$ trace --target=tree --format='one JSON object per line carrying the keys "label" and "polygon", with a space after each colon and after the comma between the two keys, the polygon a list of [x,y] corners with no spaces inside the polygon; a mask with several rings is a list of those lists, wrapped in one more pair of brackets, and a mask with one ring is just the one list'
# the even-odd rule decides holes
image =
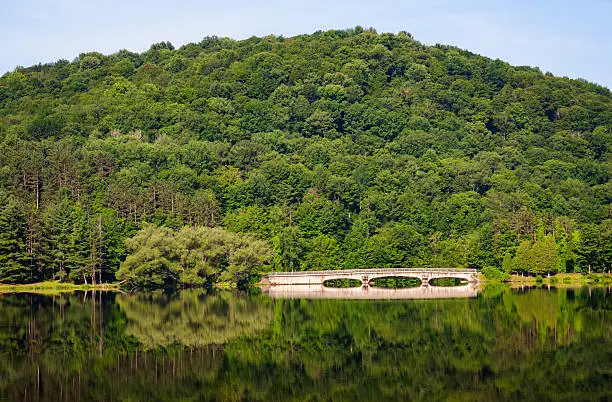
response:
{"label": "tree", "polygon": [[504,255],[501,268],[504,273],[509,274],[515,270],[515,267],[512,256],[509,252],[505,252]]}
{"label": "tree", "polygon": [[580,230],[575,251],[577,258],[577,262],[581,269],[589,273],[593,270],[600,272],[610,269],[610,260],[604,259],[610,256],[610,237],[611,239],[609,225],[606,231],[601,231],[597,225],[589,224],[585,224]]}
{"label": "tree", "polygon": [[0,189],[0,282],[11,283],[26,283],[32,281],[32,269],[26,265],[25,232],[26,226],[25,218],[13,200],[4,191]]}
{"label": "tree", "polygon": [[547,234],[543,238],[537,239],[531,248],[532,268],[532,273],[538,275],[551,274],[549,273],[555,274],[557,271],[557,261],[558,257],[557,252],[557,246],[552,235],[553,234]]}
{"label": "tree", "polygon": [[271,240],[272,247],[274,251],[273,264],[273,268],[278,271],[292,272],[300,269],[301,256],[303,255],[302,245],[299,240],[301,236],[298,228],[290,226],[279,231]]}
{"label": "tree", "polygon": [[527,240],[522,241],[517,248],[516,254],[513,260],[513,264],[514,268],[520,271],[536,275],[553,274],[557,272],[557,261],[558,259],[557,246],[551,233],[540,237],[534,242]]}
{"label": "tree", "polygon": [[66,266],[69,273],[68,276],[73,282],[82,282],[88,284],[88,276],[93,285],[95,282],[95,262],[91,259],[92,243],[90,224],[88,218],[85,213],[79,205],[76,205],[72,208],[71,217],[72,228],[69,237],[69,245],[66,262]]}
{"label": "tree", "polygon": [[331,270],[341,268],[342,260],[342,255],[340,246],[335,238],[327,235],[320,235],[309,240],[305,241],[305,247],[306,252],[301,260],[300,270]]}
{"label": "tree", "polygon": [[250,279],[254,278],[258,279],[260,274],[266,271],[267,264],[271,263],[272,255],[272,251],[266,241],[250,239],[249,237],[242,237],[240,244],[230,255],[228,259],[229,264],[226,271],[218,279],[232,282],[236,282],[239,286],[243,286],[247,287],[252,284]]}
{"label": "tree", "polygon": [[177,231],[166,227],[157,227],[148,224],[132,238],[125,242],[130,253],[116,274],[119,280],[127,281],[136,287],[188,286],[201,285],[219,280],[234,283],[249,281],[251,276],[260,272],[263,266],[271,261],[272,252],[265,242],[242,235],[237,235],[218,228],[187,226]]}
{"label": "tree", "polygon": [[117,279],[121,281],[129,281],[133,286],[150,287],[160,287],[166,284],[176,284],[179,279],[180,268],[176,256],[176,248],[173,231],[168,228],[157,228],[148,224],[132,238],[126,241],[126,245],[130,254],[122,264],[116,274]]}
{"label": "tree", "polygon": [[45,276],[54,279],[58,278],[62,280],[68,277],[69,261],[72,247],[71,242],[73,227],[72,202],[65,196],[58,204],[51,208],[47,209],[44,220],[45,232],[45,251],[51,264]]}

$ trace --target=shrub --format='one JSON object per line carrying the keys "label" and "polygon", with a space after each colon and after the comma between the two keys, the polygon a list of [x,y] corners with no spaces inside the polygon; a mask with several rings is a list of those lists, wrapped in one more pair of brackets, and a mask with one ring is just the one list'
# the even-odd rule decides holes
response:
{"label": "shrub", "polygon": [[486,267],[481,270],[481,271],[487,280],[506,282],[510,280],[510,275],[507,273],[505,273],[498,269],[494,267]]}

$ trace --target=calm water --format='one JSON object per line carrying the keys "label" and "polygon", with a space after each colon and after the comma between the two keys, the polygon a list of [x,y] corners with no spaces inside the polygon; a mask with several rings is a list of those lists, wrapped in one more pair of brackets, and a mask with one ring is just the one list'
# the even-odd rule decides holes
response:
{"label": "calm water", "polygon": [[79,293],[53,297],[22,294],[0,296],[0,400],[33,400],[221,400],[351,400],[486,400],[612,400],[612,293],[610,289],[542,290],[517,291],[489,289],[473,298],[418,300],[343,300],[275,298],[265,294],[215,293],[191,290],[169,295],[160,292],[131,295]]}

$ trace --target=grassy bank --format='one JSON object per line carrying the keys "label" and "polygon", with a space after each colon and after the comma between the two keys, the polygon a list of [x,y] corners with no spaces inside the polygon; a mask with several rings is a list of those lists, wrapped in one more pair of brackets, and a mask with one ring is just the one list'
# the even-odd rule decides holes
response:
{"label": "grassy bank", "polygon": [[608,285],[612,285],[612,274],[608,274],[594,273],[590,274],[568,273],[563,273],[548,277],[541,277],[512,275],[510,281],[512,285],[533,285],[542,284],[551,285],[556,287],[571,286],[587,286]]}
{"label": "grassy bank", "polygon": [[92,285],[90,284],[79,284],[67,283],[56,281],[47,281],[38,283],[18,285],[0,283],[0,293],[28,293],[51,294],[57,294],[66,292],[94,290],[107,291],[112,291],[119,290],[119,285],[112,283],[105,283]]}

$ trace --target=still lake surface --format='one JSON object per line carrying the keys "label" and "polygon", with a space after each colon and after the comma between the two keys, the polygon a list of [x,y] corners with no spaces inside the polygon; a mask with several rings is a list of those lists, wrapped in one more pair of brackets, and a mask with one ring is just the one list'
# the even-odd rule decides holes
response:
{"label": "still lake surface", "polygon": [[157,292],[131,294],[91,292],[51,296],[24,294],[0,294],[0,400],[20,401],[131,400],[251,400],[370,401],[393,400],[573,400],[612,401],[612,290],[608,288],[510,290],[505,288],[488,288],[474,297],[442,299],[345,300],[282,295],[190,290],[169,294]]}

